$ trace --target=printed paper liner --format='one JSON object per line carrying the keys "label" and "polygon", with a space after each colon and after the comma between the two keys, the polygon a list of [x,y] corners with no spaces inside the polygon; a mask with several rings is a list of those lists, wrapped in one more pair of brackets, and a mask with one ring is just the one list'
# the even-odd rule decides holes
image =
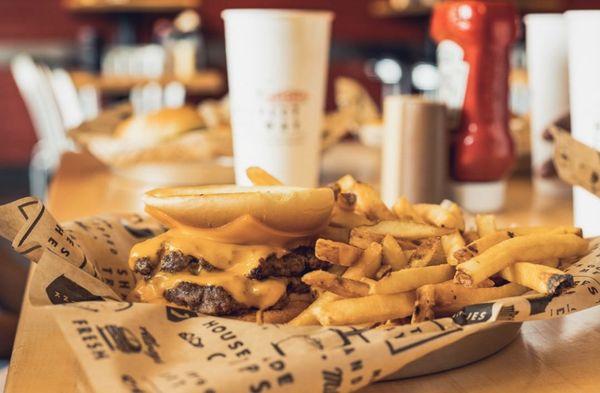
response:
{"label": "printed paper liner", "polygon": [[0,207],[0,234],[12,241],[16,250],[38,264],[31,283],[29,295],[33,306],[50,309],[87,378],[79,384],[97,392],[265,392],[354,391],[399,370],[405,365],[433,351],[500,322],[514,322],[559,317],[594,306],[600,301],[600,238],[591,240],[589,254],[566,270],[577,280],[575,287],[555,297],[530,294],[467,307],[453,317],[412,325],[385,328],[343,327],[292,327],[284,325],[260,325],[231,319],[199,315],[193,312],[162,305],[130,303],[121,300],[134,285],[135,278],[126,264],[130,246],[165,230],[158,223],[139,215],[101,215],[59,225],[39,201],[33,198],[25,198]]}

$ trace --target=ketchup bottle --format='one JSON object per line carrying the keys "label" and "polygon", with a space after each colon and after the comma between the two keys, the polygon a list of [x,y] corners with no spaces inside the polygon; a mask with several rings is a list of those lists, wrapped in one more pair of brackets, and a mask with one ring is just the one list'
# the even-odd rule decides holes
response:
{"label": "ketchup bottle", "polygon": [[446,104],[450,113],[454,114],[457,127],[453,136],[451,153],[451,175],[454,181],[453,188],[454,198],[469,210],[475,212],[500,210],[504,202],[506,180],[514,161],[514,151],[512,139],[509,133],[508,95],[509,51],[519,32],[519,22],[516,10],[511,3],[499,1],[491,2],[473,0],[443,1],[435,5],[430,28],[432,37],[438,44],[437,51],[439,72],[441,76],[440,97]]}

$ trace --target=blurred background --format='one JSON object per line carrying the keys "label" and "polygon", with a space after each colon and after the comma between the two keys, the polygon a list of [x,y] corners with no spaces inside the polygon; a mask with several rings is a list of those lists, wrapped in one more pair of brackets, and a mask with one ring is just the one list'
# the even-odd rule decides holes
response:
{"label": "blurred background", "polygon": [[[221,11],[230,8],[287,8],[326,9],[334,12],[323,141],[322,182],[350,173],[365,181],[379,183],[382,98],[391,94],[418,94],[436,98],[441,76],[436,63],[436,46],[429,34],[431,11],[437,0],[55,0],[0,0],[0,204],[31,194],[45,199],[48,187],[64,152],[80,152],[70,158],[70,170],[98,170],[98,165],[110,167],[117,175],[142,180],[147,173],[156,182],[161,176],[173,183],[196,182],[195,175],[202,174],[207,182],[232,182],[231,165],[217,159],[231,157],[224,32]],[[518,157],[512,176],[530,173],[529,95],[524,26],[521,21],[521,33],[510,51],[509,95],[510,129]],[[25,279],[26,263],[12,252],[8,243],[0,241],[0,261],[16,261],[0,264],[0,276],[11,285],[0,284],[0,343],[0,357],[9,355]],[[600,0],[514,0],[521,16],[531,13],[560,13],[570,9],[600,8]],[[172,126],[155,119],[119,130],[119,125],[133,114],[147,114],[163,108],[181,108],[185,102],[197,115],[178,111],[176,124]],[[85,204],[85,192],[95,192],[86,187],[73,189],[82,195],[79,205]],[[173,130],[169,135],[147,131],[154,126]],[[68,205],[69,211],[59,217],[77,217],[76,206]],[[175,172],[166,171],[167,163],[177,161],[180,165]],[[206,169],[209,161],[211,170],[203,172],[189,162],[200,162]],[[205,130],[203,134],[190,135],[189,129]],[[207,146],[202,150],[190,151],[189,146]],[[359,148],[363,159],[352,160]],[[185,134],[178,142],[173,136]],[[140,164],[153,164],[141,169]]]}
{"label": "blurred background", "polygon": [[[133,87],[147,80],[182,81],[189,101],[198,102],[207,97],[218,98],[227,93],[222,9],[253,7],[327,9],[335,11],[327,105],[330,110],[335,107],[333,83],[339,75],[359,81],[377,105],[381,104],[382,90],[389,89],[403,92],[436,89],[435,47],[428,35],[430,10],[435,0],[270,0],[130,0],[2,0],[0,4],[0,115],[0,201],[8,201],[29,193],[29,169],[37,139],[44,132],[38,129],[11,74],[11,62],[17,54],[27,54],[40,65],[58,74],[53,78],[63,92],[73,85],[80,108],[71,113],[62,113],[63,123],[68,129],[95,117],[102,109],[129,97]],[[513,69],[511,107],[518,115],[527,114],[527,89],[522,35],[511,56]],[[567,9],[600,7],[600,1],[532,0],[515,2],[521,12],[561,12]],[[194,56],[194,70],[188,64],[179,64],[176,70],[169,64],[167,52],[179,52],[180,63],[190,62],[185,57]],[[189,17],[179,23],[184,31],[178,31],[174,20],[183,10],[194,10],[200,18]],[[190,54],[182,43],[188,41],[197,48]],[[66,93],[57,101],[67,102],[75,97]]]}

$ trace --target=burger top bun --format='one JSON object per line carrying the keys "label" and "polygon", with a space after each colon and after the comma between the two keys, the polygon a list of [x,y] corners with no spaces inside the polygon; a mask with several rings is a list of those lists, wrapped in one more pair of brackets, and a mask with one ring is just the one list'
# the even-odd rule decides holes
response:
{"label": "burger top bun", "polygon": [[229,223],[240,217],[249,215],[271,228],[279,231],[301,235],[311,234],[326,225],[334,205],[334,195],[330,188],[303,188],[283,186],[265,186],[241,187],[226,185],[224,186],[211,186],[164,188],[150,191],[144,197],[147,211],[159,218],[164,215],[172,222],[198,228],[215,228]]}
{"label": "burger top bun", "polygon": [[116,129],[114,136],[119,139],[137,144],[141,146],[152,146],[166,140],[171,139],[185,132],[197,129],[202,127],[203,123],[202,119],[196,110],[190,107],[182,107],[178,108],[165,108],[142,115],[133,116],[119,124]]}

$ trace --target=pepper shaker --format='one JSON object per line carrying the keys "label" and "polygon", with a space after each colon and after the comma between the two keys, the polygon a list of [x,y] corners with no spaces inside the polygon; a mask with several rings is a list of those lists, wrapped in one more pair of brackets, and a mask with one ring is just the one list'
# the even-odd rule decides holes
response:
{"label": "pepper shaker", "polygon": [[382,175],[381,188],[383,200],[389,205],[394,204],[398,197],[406,196],[411,203],[438,203],[447,196],[448,160],[448,153],[449,147],[447,134],[446,111],[445,105],[419,96],[397,95],[392,95],[385,98],[384,103],[384,131],[382,147]]}

